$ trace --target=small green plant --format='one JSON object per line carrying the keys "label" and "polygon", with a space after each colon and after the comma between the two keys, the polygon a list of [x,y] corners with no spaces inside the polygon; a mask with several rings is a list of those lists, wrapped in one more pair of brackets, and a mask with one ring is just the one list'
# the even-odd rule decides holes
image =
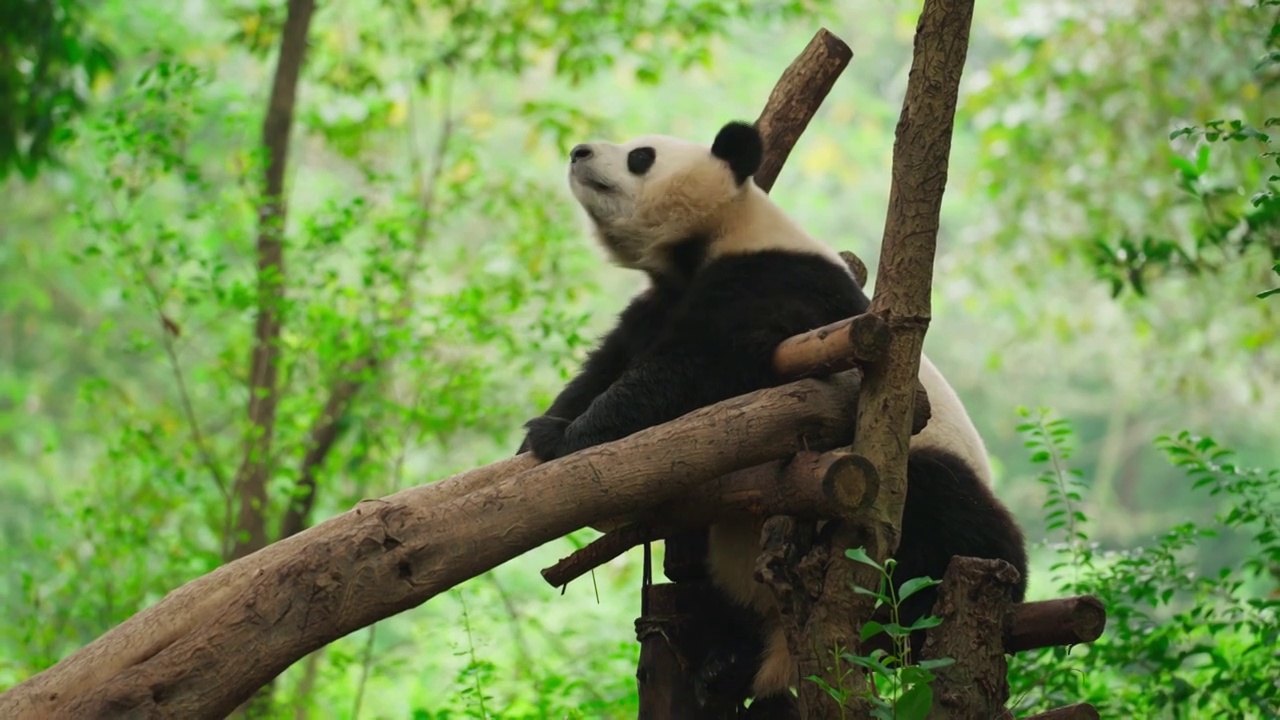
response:
{"label": "small green plant", "polygon": [[882,720],[923,720],[932,708],[933,698],[931,684],[936,677],[932,671],[954,663],[952,657],[913,662],[909,637],[914,632],[936,627],[942,620],[931,615],[923,617],[910,625],[901,625],[900,604],[919,591],[937,585],[941,582],[928,577],[911,578],[895,589],[892,578],[896,563],[891,557],[882,565],[870,557],[862,547],[846,550],[847,558],[874,567],[880,574],[880,586],[874,590],[854,585],[854,592],[875,597],[875,610],[885,607],[889,608],[890,620],[886,623],[869,619],[863,625],[860,638],[864,642],[881,633],[891,639],[893,652],[878,648],[866,655],[856,655],[838,650],[834,651],[839,688],[832,687],[815,675],[808,679],[820,684],[827,693],[843,705],[850,697],[846,680],[859,667],[870,673],[871,682],[866,701],[870,704],[872,717]]}

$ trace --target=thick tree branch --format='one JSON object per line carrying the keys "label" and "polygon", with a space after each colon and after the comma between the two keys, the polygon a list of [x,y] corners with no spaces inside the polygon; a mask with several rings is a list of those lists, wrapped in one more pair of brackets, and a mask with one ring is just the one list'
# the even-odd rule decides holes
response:
{"label": "thick tree branch", "polygon": [[[526,455],[435,483],[374,500],[188,583],[49,669],[0,696],[0,718],[91,717],[122,713],[200,718],[221,717],[297,659],[335,639],[417,605],[463,581],[604,516],[617,516],[677,498],[709,479],[811,448],[832,448],[848,442],[858,379],[854,372],[823,380],[809,379],[739,397],[694,412],[672,422],[535,467]],[[607,467],[609,483],[598,482]]]}
{"label": "thick tree branch", "polygon": [[998,717],[1008,697],[1007,666],[1003,644],[999,639],[1007,635],[1012,590],[1019,578],[1017,571],[1006,561],[954,556],[944,574],[932,614],[942,619],[941,625],[928,630],[921,660],[953,659],[953,664],[936,670],[937,676],[932,686],[935,699],[929,717],[939,720],[963,720]]}
{"label": "thick tree branch", "polygon": [[289,0],[281,38],[280,51],[262,132],[262,139],[266,154],[264,186],[258,214],[259,229],[257,241],[258,304],[249,380],[248,416],[250,427],[243,458],[233,486],[240,501],[230,559],[240,558],[264,546],[267,542],[265,516],[267,505],[267,483],[270,471],[269,462],[279,398],[277,383],[280,335],[285,296],[285,270],[283,242],[286,214],[284,179],[298,83],[306,52],[308,31],[315,7],[314,0]]}
{"label": "thick tree branch", "polygon": [[[869,512],[846,507],[823,563],[826,569],[820,585],[807,582],[803,592],[780,593],[779,602],[812,595],[812,607],[791,606],[789,622],[803,624],[789,630],[801,678],[817,675],[833,687],[841,686],[829,657],[835,648],[856,649],[862,622],[872,614],[872,598],[847,591],[851,586],[878,587],[876,570],[844,558],[844,549],[862,545],[875,560],[883,561],[897,549],[900,533],[913,401],[925,333],[929,322],[932,270],[959,83],[966,57],[973,0],[925,0],[916,33],[913,61],[894,144],[892,180],[876,286],[869,313],[880,317],[890,332],[883,361],[867,366],[852,451],[870,460],[880,475],[880,496]],[[818,683],[803,681],[800,688],[801,712],[811,720],[840,717],[845,713]],[[850,688],[852,697],[861,697],[860,684]]]}
{"label": "thick tree branch", "polygon": [[1019,604],[1013,608],[1008,631],[1004,641],[1004,648],[1009,654],[1047,647],[1066,646],[1092,642],[1100,637],[1106,626],[1106,612],[1102,602],[1093,595],[1079,596]]}

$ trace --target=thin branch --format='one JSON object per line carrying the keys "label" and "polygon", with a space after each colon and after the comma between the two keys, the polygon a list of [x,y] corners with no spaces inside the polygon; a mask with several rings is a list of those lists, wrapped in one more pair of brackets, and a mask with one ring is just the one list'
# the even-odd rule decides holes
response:
{"label": "thin branch", "polygon": [[159,321],[161,342],[174,378],[184,416],[189,426],[194,444],[202,462],[214,480],[217,487],[224,500],[230,500],[230,489],[225,474],[208,446],[194,407],[176,350],[174,338],[179,331],[176,325],[164,314],[162,296],[159,289],[135,255],[131,255],[135,269],[151,299],[153,308]]}
{"label": "thin branch", "polygon": [[371,354],[343,368],[331,388],[329,397],[309,432],[304,456],[301,462],[293,496],[282,521],[280,539],[289,537],[305,529],[314,504],[316,489],[316,476],[340,434],[341,422],[353,400],[362,388],[369,375],[376,367],[375,357]]}

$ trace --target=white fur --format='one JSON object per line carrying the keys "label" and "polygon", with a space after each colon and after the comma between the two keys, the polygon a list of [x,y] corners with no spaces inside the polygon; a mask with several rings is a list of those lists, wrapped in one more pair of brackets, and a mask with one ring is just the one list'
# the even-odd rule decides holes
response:
{"label": "white fur", "polygon": [[[569,179],[572,192],[591,218],[600,241],[616,263],[629,268],[660,273],[665,272],[663,247],[702,234],[711,240],[706,259],[778,249],[820,255],[848,272],[846,264],[834,249],[804,231],[752,181],[737,186],[726,163],[712,155],[709,146],[664,136],[646,136],[621,144],[599,142],[581,146],[591,150],[591,157],[570,164]],[[714,525],[710,528],[708,566],[712,581],[738,602],[750,607],[766,618],[764,661],[753,683],[754,696],[763,697],[787,690],[798,682],[771,591],[753,579],[762,525],[760,518],[747,517]],[[930,399],[931,417],[925,429],[911,439],[910,448],[942,447],[958,454],[989,484],[991,471],[985,446],[956,393],[928,358],[921,355],[919,377]],[[627,169],[627,156],[633,149],[651,147],[657,155],[648,172],[637,176]]]}
{"label": "white fur", "polygon": [[[833,248],[807,234],[751,180],[740,186],[735,183],[726,163],[711,154],[711,147],[672,137],[651,135],[620,144],[600,142],[578,146],[591,149],[592,157],[569,164],[569,187],[592,221],[598,238],[616,263],[627,268],[664,273],[664,248],[698,234],[710,238],[707,261],[723,256],[780,249],[821,255],[843,268],[845,264]],[[627,169],[627,156],[632,150],[645,147],[654,149],[656,158],[649,170],[640,176]]]}

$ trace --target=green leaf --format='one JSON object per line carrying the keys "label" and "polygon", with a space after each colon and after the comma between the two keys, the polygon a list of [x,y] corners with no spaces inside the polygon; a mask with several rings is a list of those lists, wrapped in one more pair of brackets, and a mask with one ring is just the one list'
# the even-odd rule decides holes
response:
{"label": "green leaf", "polygon": [[898,598],[899,602],[904,601],[919,591],[929,587],[939,585],[941,582],[928,577],[921,577],[917,578],[913,578],[904,582],[898,592]]}
{"label": "green leaf", "polygon": [[942,622],[942,618],[935,616],[924,616],[904,629],[910,632],[927,629],[939,626]]}
{"label": "green leaf", "polygon": [[873,567],[879,570],[883,570],[883,566],[869,557],[864,548],[859,547],[857,548],[850,548],[846,550],[846,557],[850,559]]}
{"label": "green leaf", "polygon": [[932,707],[933,696],[930,686],[926,684],[916,684],[909,688],[895,703],[895,712],[898,720],[925,720]]}

